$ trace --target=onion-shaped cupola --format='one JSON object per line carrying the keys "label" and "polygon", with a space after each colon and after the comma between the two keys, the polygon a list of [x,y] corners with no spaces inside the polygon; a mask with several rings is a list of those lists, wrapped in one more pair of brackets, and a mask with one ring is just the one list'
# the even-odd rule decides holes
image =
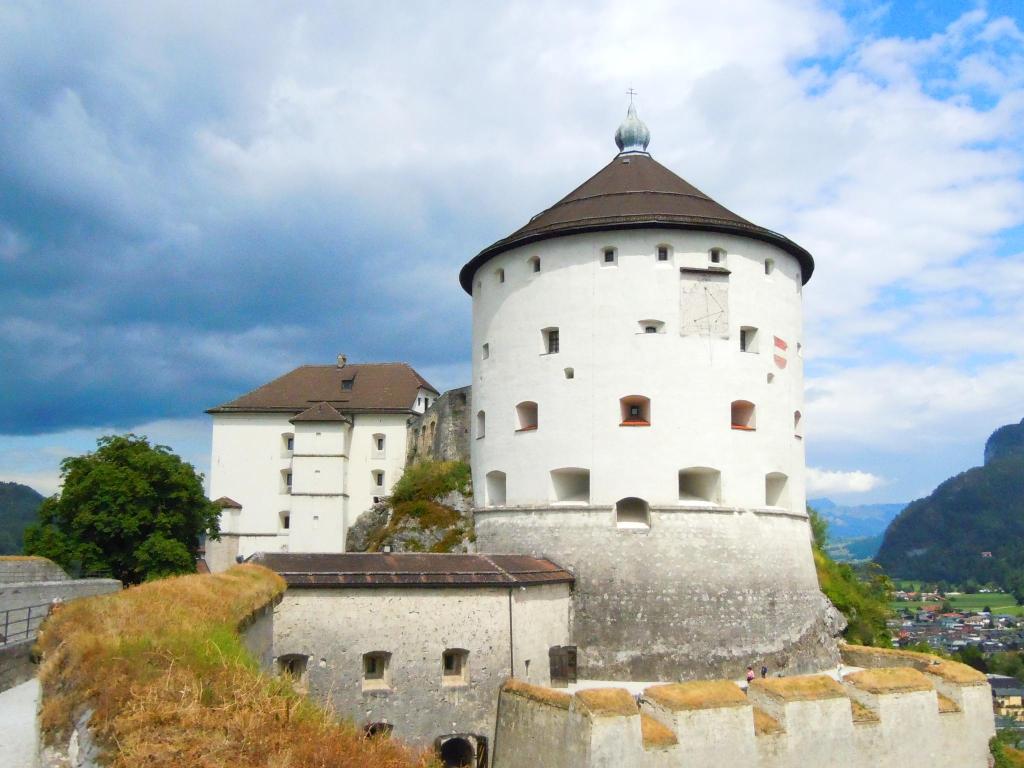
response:
{"label": "onion-shaped cupola", "polygon": [[645,152],[650,141],[650,132],[646,125],[637,115],[634,104],[630,103],[625,120],[620,125],[615,134],[615,141],[621,153],[634,152]]}

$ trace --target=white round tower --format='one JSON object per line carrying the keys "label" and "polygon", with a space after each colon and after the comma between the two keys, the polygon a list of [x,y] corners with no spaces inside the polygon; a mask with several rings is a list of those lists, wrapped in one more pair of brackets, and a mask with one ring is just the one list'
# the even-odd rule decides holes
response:
{"label": "white round tower", "polygon": [[736,673],[752,662],[800,672],[829,665],[836,651],[824,626],[826,605],[815,578],[805,506],[802,424],[801,290],[814,268],[810,254],[783,236],[752,224],[724,208],[652,159],[645,150],[651,135],[631,107],[615,138],[621,152],[603,170],[521,229],[478,254],[461,270],[460,281],[473,298],[473,471],[478,545],[482,551],[531,553],[551,558],[576,572],[575,633],[582,676],[602,679],[674,679]]}

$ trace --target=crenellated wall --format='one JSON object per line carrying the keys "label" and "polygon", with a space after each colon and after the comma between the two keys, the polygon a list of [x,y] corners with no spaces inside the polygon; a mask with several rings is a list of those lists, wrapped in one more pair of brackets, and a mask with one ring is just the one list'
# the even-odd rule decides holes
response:
{"label": "crenellated wall", "polygon": [[740,765],[759,768],[807,768],[826,766],[857,768],[987,768],[989,756],[988,740],[995,734],[990,689],[982,674],[956,663],[850,647],[843,651],[848,664],[863,662],[870,667],[846,674],[840,683],[825,674],[756,680],[746,692],[729,680],[699,681],[651,686],[635,699],[622,688],[591,689],[569,694],[509,680],[502,689],[499,702],[493,768],[620,768],[696,768]]}

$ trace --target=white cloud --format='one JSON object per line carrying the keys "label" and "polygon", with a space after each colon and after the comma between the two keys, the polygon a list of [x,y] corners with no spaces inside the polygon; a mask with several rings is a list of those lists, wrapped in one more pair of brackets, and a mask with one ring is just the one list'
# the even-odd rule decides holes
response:
{"label": "white cloud", "polygon": [[808,494],[834,494],[863,493],[873,490],[884,483],[884,478],[862,471],[851,471],[825,470],[812,467],[807,467],[806,477]]}

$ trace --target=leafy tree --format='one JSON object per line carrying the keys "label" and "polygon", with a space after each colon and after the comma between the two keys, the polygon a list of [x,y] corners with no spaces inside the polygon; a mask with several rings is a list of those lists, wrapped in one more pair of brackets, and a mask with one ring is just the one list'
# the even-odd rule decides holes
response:
{"label": "leafy tree", "polygon": [[984,656],[980,649],[976,646],[972,645],[967,645],[955,655],[957,660],[974,668],[982,672],[988,672],[988,665]]}
{"label": "leafy tree", "polygon": [[814,545],[819,549],[824,550],[828,542],[828,525],[827,521],[824,517],[811,507],[807,505],[807,512],[809,517]]}
{"label": "leafy tree", "polygon": [[204,495],[201,475],[166,446],[150,444],[146,437],[127,435],[100,437],[95,452],[64,459],[61,464],[62,492],[45,500],[39,509],[38,522],[25,530],[25,552],[50,558],[70,572],[90,576],[113,577],[130,584],[174,574],[194,571],[200,536],[219,537],[219,511]]}

